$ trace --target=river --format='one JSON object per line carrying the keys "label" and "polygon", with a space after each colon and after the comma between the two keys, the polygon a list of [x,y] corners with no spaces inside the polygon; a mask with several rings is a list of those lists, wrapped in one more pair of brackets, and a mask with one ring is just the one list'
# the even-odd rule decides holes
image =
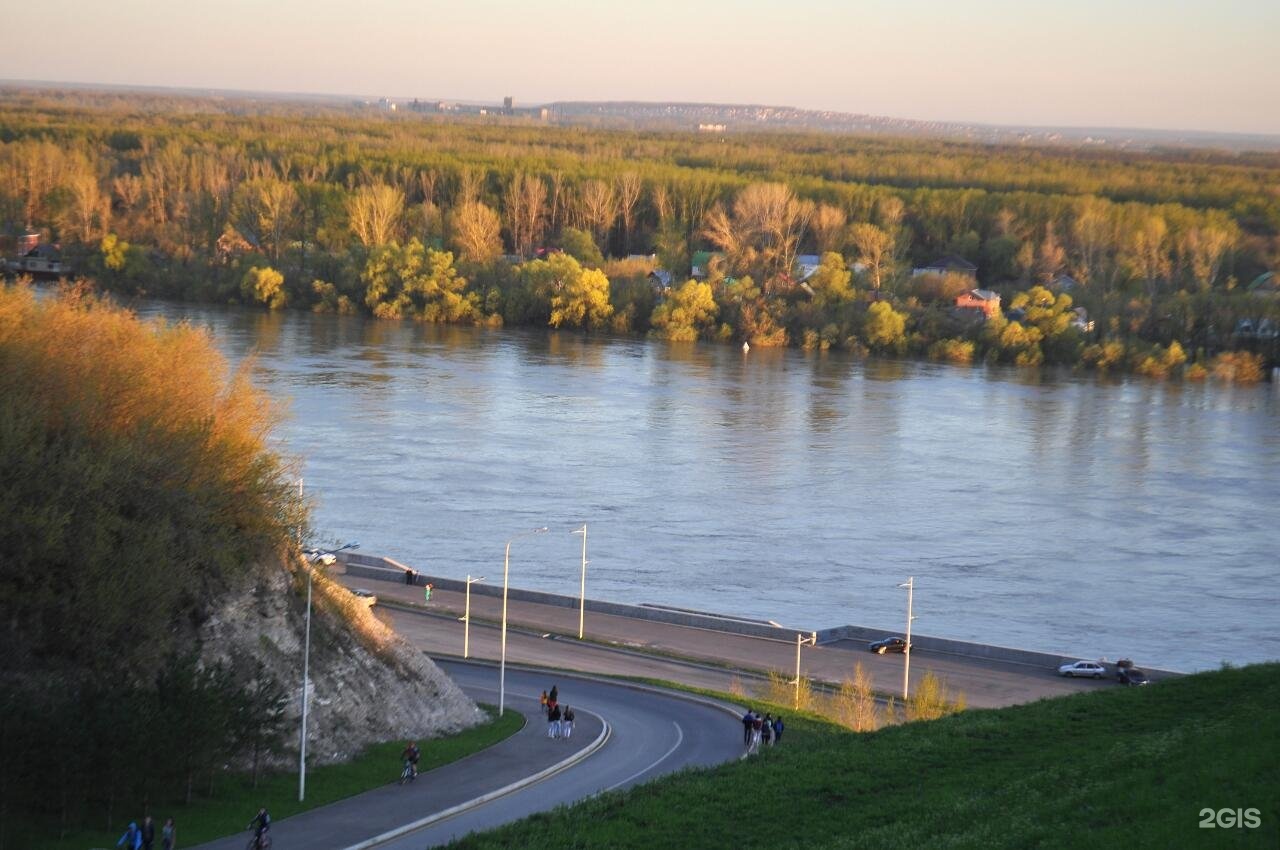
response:
{"label": "river", "polygon": [[588,524],[588,596],[616,601],[663,604],[770,620],[805,629],[847,624],[903,628],[907,593],[897,585],[914,575],[917,633],[1193,670],[1280,657],[1280,396],[1275,385],[1240,387],[910,362],[858,360],[844,355],[586,337],[571,333],[441,327],[367,319],[143,302],[137,311],[206,326],[233,362],[255,351],[257,379],[276,397],[289,399],[291,415],[279,433],[285,451],[299,457],[318,532],[328,541],[350,541],[428,572],[501,582],[504,544],[524,530],[547,525],[549,533],[517,539],[510,550],[512,585],[569,594],[578,593],[582,537],[569,532]]}

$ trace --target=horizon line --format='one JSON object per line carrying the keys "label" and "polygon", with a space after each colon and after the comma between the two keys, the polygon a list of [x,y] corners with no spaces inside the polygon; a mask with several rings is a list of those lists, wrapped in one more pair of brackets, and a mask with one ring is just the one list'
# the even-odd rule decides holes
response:
{"label": "horizon line", "polygon": [[[775,109],[817,113],[831,113],[850,117],[964,128],[984,128],[1009,131],[1050,131],[1181,134],[1267,140],[1280,146],[1280,132],[1269,132],[1207,129],[1203,128],[1074,124],[1016,124],[985,121],[912,117],[780,104],[686,100],[590,99],[567,100],[554,99],[525,102],[520,108],[549,107],[559,104],[601,104],[655,106],[661,105]],[[484,106],[502,106],[502,99],[493,100],[415,95],[388,95],[384,93],[297,91],[228,88],[202,85],[166,85],[150,83],[124,83],[14,78],[0,78],[0,86],[33,87],[78,87],[105,90],[185,93],[189,95],[207,94],[244,95],[279,99],[302,98],[370,98],[404,102],[412,101],[445,102]]]}

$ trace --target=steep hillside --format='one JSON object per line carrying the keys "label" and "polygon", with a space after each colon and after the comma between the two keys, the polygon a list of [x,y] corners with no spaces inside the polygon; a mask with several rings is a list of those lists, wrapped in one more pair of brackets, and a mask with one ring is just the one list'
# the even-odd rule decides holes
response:
{"label": "steep hillside", "polygon": [[[0,288],[0,677],[0,847],[22,846],[26,818],[72,826],[91,818],[99,825],[159,794],[183,788],[188,798],[209,787],[216,772],[242,767],[259,768],[295,758],[300,705],[307,566],[295,544],[308,519],[286,462],[268,442],[276,408],[251,384],[248,368],[232,373],[203,331],[141,322],[127,312],[73,290],[43,299],[20,284]],[[341,760],[373,742],[454,732],[482,720],[481,712],[431,662],[384,628],[349,592],[316,575],[311,655],[312,698],[308,740],[312,763]]]}

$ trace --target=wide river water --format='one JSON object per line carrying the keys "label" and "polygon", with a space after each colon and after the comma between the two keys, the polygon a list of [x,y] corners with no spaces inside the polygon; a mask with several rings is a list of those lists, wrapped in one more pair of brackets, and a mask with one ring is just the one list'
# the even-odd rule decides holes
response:
{"label": "wide river water", "polygon": [[298,456],[320,534],[437,574],[501,581],[504,544],[522,531],[547,525],[548,534],[517,539],[511,550],[511,585],[569,594],[578,593],[582,538],[569,532],[588,524],[588,596],[617,601],[662,604],[772,620],[803,629],[848,624],[903,628],[907,593],[896,586],[914,575],[916,632],[1188,670],[1280,657],[1280,396],[1275,385],[1248,387],[1100,379],[1072,374],[855,359],[842,355],[582,337],[578,334],[440,327],[363,319],[143,302],[137,311],[206,326],[233,362],[255,352],[258,380],[291,408],[280,434],[287,452]]}

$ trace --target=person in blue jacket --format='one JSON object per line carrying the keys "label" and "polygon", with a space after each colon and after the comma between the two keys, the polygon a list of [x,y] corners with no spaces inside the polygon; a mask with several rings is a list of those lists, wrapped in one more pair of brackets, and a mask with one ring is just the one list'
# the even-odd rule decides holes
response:
{"label": "person in blue jacket", "polygon": [[123,847],[127,850],[139,850],[142,846],[142,836],[136,822],[130,822],[126,831],[117,842],[117,847]]}

